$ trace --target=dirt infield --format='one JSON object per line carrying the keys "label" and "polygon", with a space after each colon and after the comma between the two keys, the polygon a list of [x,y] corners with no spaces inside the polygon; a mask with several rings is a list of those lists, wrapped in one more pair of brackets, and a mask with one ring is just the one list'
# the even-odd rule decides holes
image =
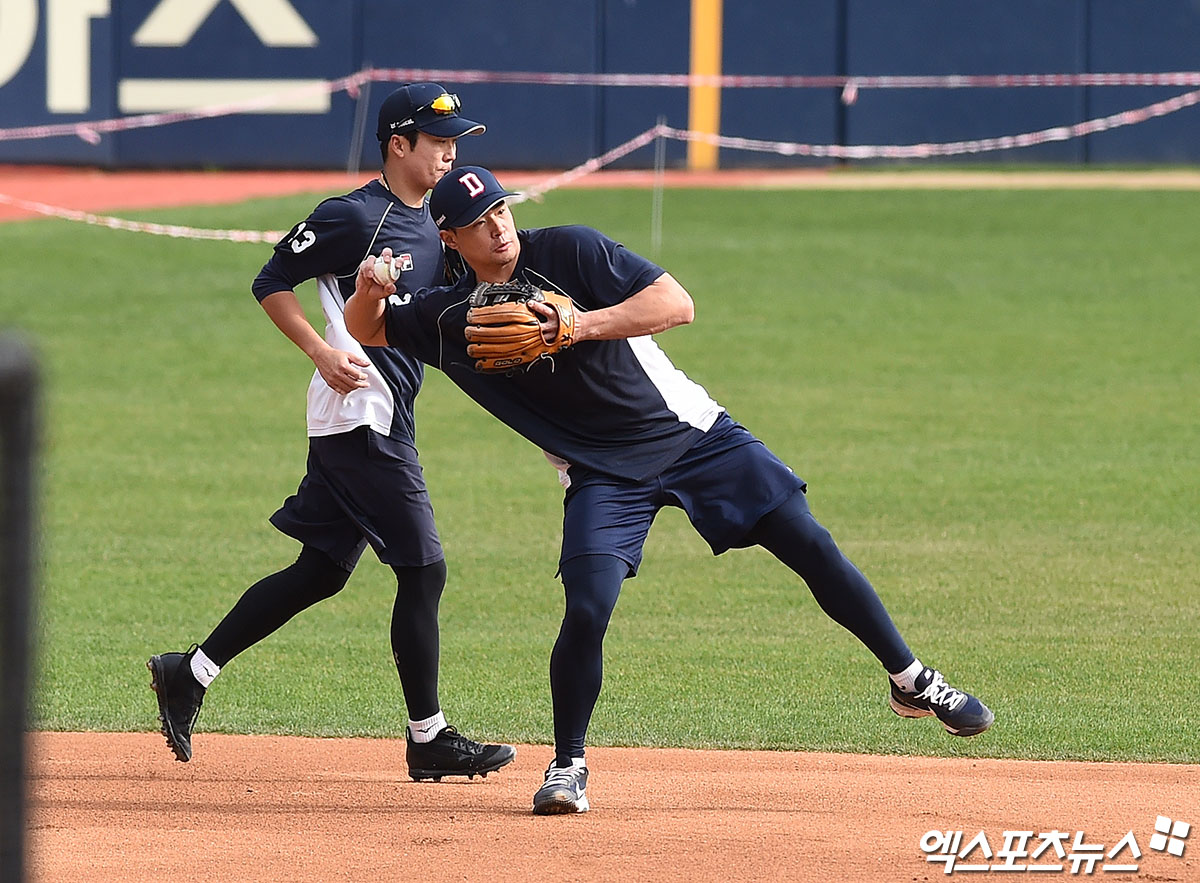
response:
{"label": "dirt infield", "polygon": [[[482,780],[416,784],[407,779],[403,742],[198,734],[193,763],[176,764],[158,734],[42,734],[33,735],[29,863],[34,881],[301,881],[368,880],[759,881],[907,883],[945,879],[947,866],[927,859],[921,843],[928,831],[963,832],[959,853],[980,833],[994,853],[1005,846],[1006,832],[1033,832],[1026,849],[1036,850],[1042,832],[1065,832],[1065,859],[1051,848],[1036,859],[973,851],[963,862],[981,870],[1025,863],[1051,876],[1094,876],[1109,880],[1200,881],[1200,834],[1173,841],[1179,857],[1151,844],[1158,816],[1200,825],[1200,766],[1034,762],[796,753],[590,748],[592,812],[582,816],[537,818],[528,809],[551,751],[543,746],[520,746],[515,764]],[[0,194],[70,209],[107,212],[191,203],[219,203],[273,195],[345,191],[372,173],[128,172],[0,166]],[[667,174],[668,186],[813,187],[1143,187],[1200,189],[1200,173],[916,173],[802,171],[791,173]],[[650,186],[649,173],[596,174],[572,186]],[[517,189],[546,179],[551,173],[500,173],[506,185]],[[1106,856],[1131,831],[1141,856]],[[887,726],[937,726],[931,722],[898,722],[883,708]],[[0,203],[0,220],[31,216]],[[1104,871],[1104,862],[1137,865],[1136,871]],[[147,726],[154,722],[152,697],[147,690]],[[1099,861],[1086,875],[1084,857]],[[1076,835],[1101,853],[1075,844]]]}
{"label": "dirt infield", "polygon": [[[484,779],[415,783],[407,779],[402,742],[198,735],[193,762],[177,764],[157,734],[40,734],[34,739],[30,863],[34,881],[331,881],[335,880],[596,881],[921,881],[942,879],[944,865],[927,861],[920,842],[928,831],[964,831],[963,847],[982,830],[995,852],[1004,846],[1004,831],[1066,832],[1069,852],[1077,832],[1109,851],[1132,829],[1142,852],[1138,873],[1094,873],[1109,880],[1196,881],[1200,876],[1200,842],[1192,835],[1182,858],[1149,848],[1157,815],[1200,821],[1200,766],[1062,763],[764,752],[590,749],[592,811],[581,816],[534,817],[528,809],[550,749],[521,745],[515,764]],[[1053,850],[1035,864],[1052,864]]]}

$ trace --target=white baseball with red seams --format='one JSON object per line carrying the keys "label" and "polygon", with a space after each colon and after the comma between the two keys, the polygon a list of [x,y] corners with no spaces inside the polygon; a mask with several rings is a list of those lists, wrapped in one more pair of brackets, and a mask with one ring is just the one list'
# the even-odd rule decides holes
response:
{"label": "white baseball with red seams", "polygon": [[376,258],[373,268],[373,275],[378,283],[385,286],[389,283],[395,283],[399,278],[401,273],[399,265],[392,259],[385,259],[382,255]]}

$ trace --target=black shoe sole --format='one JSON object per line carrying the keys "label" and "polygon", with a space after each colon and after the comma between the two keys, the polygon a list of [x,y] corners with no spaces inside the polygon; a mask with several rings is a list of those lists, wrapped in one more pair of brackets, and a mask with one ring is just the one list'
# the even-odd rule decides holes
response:
{"label": "black shoe sole", "polygon": [[160,690],[159,684],[165,682],[165,675],[159,670],[160,656],[153,656],[147,661],[146,665],[151,674],[151,689],[155,692],[159,709],[160,730],[165,739],[168,746],[173,752],[177,761],[182,762],[189,762],[192,756],[190,748],[183,745],[179,742],[170,724],[166,702],[165,690]]}
{"label": "black shoe sole", "polygon": [[464,776],[472,780],[477,775],[485,779],[488,773],[496,771],[512,762],[515,758],[515,748],[508,752],[500,754],[485,766],[471,770],[462,769],[456,770],[419,769],[409,768],[409,775],[415,781],[430,781],[439,782],[442,778],[450,776]]}

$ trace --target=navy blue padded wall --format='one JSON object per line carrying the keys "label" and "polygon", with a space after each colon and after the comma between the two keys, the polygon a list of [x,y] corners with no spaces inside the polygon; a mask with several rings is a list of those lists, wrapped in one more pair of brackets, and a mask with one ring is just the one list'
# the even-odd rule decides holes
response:
{"label": "navy blue padded wall", "polygon": [[[1038,73],[1080,73],[1085,60],[1084,31],[1085,0],[1013,0],[1000,4],[975,0],[953,3],[925,0],[896,3],[891,0],[847,0],[848,73],[860,75],[928,75]],[[850,144],[902,144],[970,140],[1016,134],[1079,122],[1082,118],[1084,94],[1082,88],[1025,88],[1021,89],[974,89],[862,90],[847,114],[846,135]],[[1082,157],[1082,142],[1072,141],[982,155],[981,161],[1079,161]]]}
{"label": "navy blue padded wall", "polygon": [[[137,47],[132,37],[156,5],[158,0],[127,0],[114,6],[120,78],[152,78],[337,79],[357,69],[357,16],[342,4],[331,4],[318,0],[289,0],[319,40],[313,47],[267,46],[232,4],[217,5],[183,47]],[[157,128],[132,130],[116,135],[121,165],[182,167],[211,165],[253,168],[313,168],[346,166],[354,105],[343,93],[334,97],[329,114],[274,114],[242,115],[177,123]]]}
{"label": "navy blue padded wall", "polygon": [[[819,76],[839,73],[839,2],[797,3],[793,0],[746,0],[724,3],[723,71],[730,75],[786,76],[803,75]],[[831,144],[837,140],[840,93],[832,89],[790,88],[730,88],[723,91],[721,110],[721,134],[762,140],[812,144]],[[722,167],[794,167],[798,165],[829,162],[740,150],[721,150],[720,159]]]}
{"label": "navy blue padded wall", "polygon": [[[89,108],[80,113],[51,113],[48,108],[48,57],[45,0],[41,0],[38,11],[36,36],[22,64],[5,83],[0,84],[0,128],[55,125],[86,120],[110,119],[118,115],[114,103],[113,66],[113,26],[108,18],[93,19],[91,24],[89,46],[91,69],[86,72]],[[29,140],[0,141],[0,161],[109,166],[116,162],[116,141],[111,137],[103,137],[96,145],[69,135]],[[10,29],[0,37],[16,40]],[[6,45],[6,51],[16,55],[16,49]]]}
{"label": "navy blue padded wall", "polygon": [[[690,69],[690,5],[686,3],[661,3],[650,0],[622,0],[618,2],[601,2],[603,42],[599,70],[606,73],[688,74]],[[614,87],[604,88],[601,100],[602,152],[623,143],[655,125],[661,115],[669,126],[688,128],[688,92],[686,87]],[[652,167],[654,147],[651,143],[613,167]],[[683,163],[687,147],[681,142],[672,141],[667,144],[667,163],[675,167]]]}
{"label": "navy blue padded wall", "polygon": [[[1200,68],[1200,0],[1160,0],[1152,4],[1131,3],[1120,0],[1093,0],[1090,21],[1091,66],[1095,72],[1151,72],[1194,71]],[[1164,117],[1087,137],[1088,161],[1098,163],[1161,162],[1200,163],[1200,106],[1193,106]],[[1102,117],[1147,105],[1200,88],[1192,87],[1096,87],[1088,90],[1089,117]]]}
{"label": "navy blue padded wall", "polygon": [[[464,0],[449,5],[427,4],[398,4],[377,0],[364,0],[363,60],[375,67],[504,71],[571,72],[596,70],[598,54],[598,24],[593,3],[543,4],[499,4],[491,0]],[[470,84],[447,81],[441,84],[459,94],[464,103],[464,114],[487,125],[487,133],[459,141],[459,162],[507,168],[543,168],[573,165],[594,155],[599,150],[599,88],[592,86]],[[378,166],[379,156],[373,133],[378,104],[398,84],[374,84],[363,161]],[[381,29],[378,22],[392,19],[397,23],[393,32]]]}
{"label": "navy blue padded wall", "polygon": [[[320,39],[315,47],[267,46],[233,3],[217,3],[181,46],[134,46],[133,35],[162,0],[125,0],[88,21],[90,64],[66,75],[87,78],[89,106],[83,113],[51,113],[46,99],[51,66],[47,59],[48,0],[39,0],[36,38],[0,90],[0,128],[113,118],[132,112],[117,103],[122,81],[131,78],[339,78],[366,66],[583,73],[688,73],[690,69],[690,4],[629,0],[505,5],[475,0],[444,6],[376,0],[288,0]],[[1112,0],[1013,0],[1009,3],[870,0],[730,0],[724,4],[723,71],[732,75],[823,75],[1060,73],[1192,70],[1200,69],[1200,0],[1162,0],[1154,4]],[[1131,109],[1187,91],[1187,87],[860,90],[856,104],[841,106],[836,90],[726,88],[722,95],[721,133],[773,141],[813,143],[898,144],[971,140],[1040,130]],[[326,114],[241,115],[108,135],[91,145],[72,136],[0,143],[0,161],[81,163],[105,166],[344,167],[360,136],[359,166],[378,165],[373,117],[392,84],[374,84],[361,100],[337,92]],[[490,130],[460,143],[460,161],[519,168],[569,168],[652,127],[659,116],[680,129],[689,125],[687,88],[445,83]],[[965,158],[981,162],[1200,162],[1200,107],[1166,117],[1082,139]],[[724,149],[720,158],[724,167],[800,165],[813,160]],[[0,38],[10,60],[24,52],[12,18]],[[654,149],[647,146],[618,165],[649,168]],[[673,167],[685,163],[686,144],[670,142],[667,157]],[[355,114],[365,111],[365,131],[355,132]]]}

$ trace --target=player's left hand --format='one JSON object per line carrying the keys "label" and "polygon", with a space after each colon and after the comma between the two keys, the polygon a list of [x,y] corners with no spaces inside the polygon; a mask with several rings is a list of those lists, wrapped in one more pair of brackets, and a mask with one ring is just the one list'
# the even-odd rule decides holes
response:
{"label": "player's left hand", "polygon": [[530,301],[526,304],[532,312],[536,314],[542,338],[548,345],[553,343],[559,336],[560,320],[558,311],[544,302]]}
{"label": "player's left hand", "polygon": [[475,370],[481,373],[507,373],[559,352],[572,344],[577,315],[570,298],[555,291],[542,291],[524,283],[485,283],[478,284],[468,300],[467,325],[464,330],[468,355],[476,359]]}

